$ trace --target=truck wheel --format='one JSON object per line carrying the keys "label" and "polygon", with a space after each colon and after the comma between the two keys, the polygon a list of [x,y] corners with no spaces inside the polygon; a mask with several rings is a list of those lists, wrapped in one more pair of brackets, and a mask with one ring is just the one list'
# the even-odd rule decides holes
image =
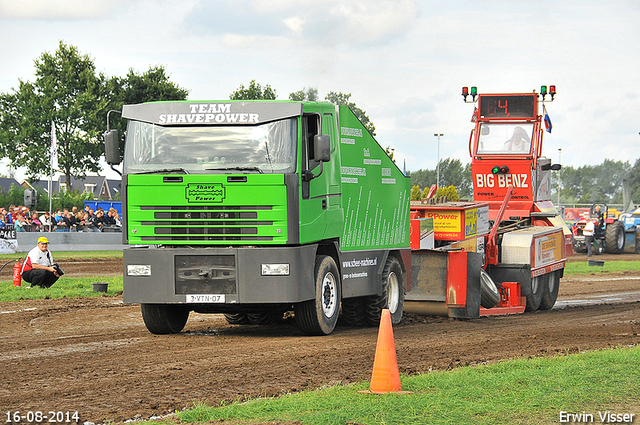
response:
{"label": "truck wheel", "polygon": [[246,313],[224,313],[224,316],[229,325],[243,325],[251,323],[248,318]]}
{"label": "truck wheel", "polygon": [[391,256],[388,259],[382,274],[382,295],[366,297],[364,301],[366,322],[371,326],[379,326],[382,309],[389,309],[391,317],[392,324],[399,324],[402,318],[404,303],[404,284],[401,264],[395,257]]}
{"label": "truck wheel", "polygon": [[550,310],[554,305],[557,299],[559,288],[559,277],[557,272],[550,272],[542,277],[546,277],[542,285],[543,292],[539,310]]}
{"label": "truck wheel", "polygon": [[481,286],[481,306],[487,309],[495,307],[500,301],[500,294],[495,283],[487,273],[483,270],[481,270],[481,280],[480,278]]}
{"label": "truck wheel", "polygon": [[340,276],[335,261],[331,256],[321,255],[316,258],[314,271],[315,283],[315,299],[296,304],[295,307],[295,316],[298,327],[307,335],[327,335],[331,333],[335,327],[338,319],[341,296],[341,289]]}
{"label": "truck wheel", "polygon": [[342,319],[347,326],[359,326],[357,327],[365,326],[366,324],[364,301],[362,297],[358,297],[356,298],[350,298],[342,300]]}
{"label": "truck wheel", "polygon": [[141,304],[141,309],[143,320],[148,330],[154,334],[171,334],[181,332],[187,322],[190,310],[185,306],[177,304]]}
{"label": "truck wheel", "polygon": [[605,249],[607,253],[614,254],[618,254],[623,251],[625,242],[624,237],[624,226],[621,222],[617,221],[606,226],[605,235]]}
{"label": "truck wheel", "polygon": [[543,291],[543,283],[542,277],[539,276],[531,278],[530,283],[530,288],[529,295],[526,296],[526,306],[525,311],[529,312],[536,311],[539,307],[542,299]]}
{"label": "truck wheel", "polygon": [[281,321],[283,317],[283,313],[279,311],[273,311],[270,312],[247,313],[247,317],[249,322],[254,325],[268,325],[277,323]]}

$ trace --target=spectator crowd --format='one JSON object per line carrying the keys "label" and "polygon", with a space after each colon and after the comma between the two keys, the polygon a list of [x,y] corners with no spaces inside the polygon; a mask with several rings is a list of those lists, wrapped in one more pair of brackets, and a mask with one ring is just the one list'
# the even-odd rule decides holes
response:
{"label": "spectator crowd", "polygon": [[11,205],[8,209],[0,208],[0,229],[13,225],[18,232],[47,232],[51,231],[62,232],[109,232],[122,232],[122,224],[116,208],[111,208],[106,212],[100,207],[95,211],[86,204],[83,210],[79,210],[76,206],[72,207],[71,211],[58,209],[53,215],[48,211],[41,213],[35,210],[31,210],[25,206],[17,206]]}

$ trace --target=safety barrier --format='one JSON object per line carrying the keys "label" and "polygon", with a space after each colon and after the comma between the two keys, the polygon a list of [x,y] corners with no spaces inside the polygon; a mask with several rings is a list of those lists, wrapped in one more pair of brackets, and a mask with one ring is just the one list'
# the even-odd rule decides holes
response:
{"label": "safety barrier", "polygon": [[53,252],[70,251],[115,251],[123,249],[122,239],[123,237],[122,233],[96,232],[16,232],[18,245],[17,252],[27,252],[35,246],[39,237],[46,236],[50,243],[50,250]]}

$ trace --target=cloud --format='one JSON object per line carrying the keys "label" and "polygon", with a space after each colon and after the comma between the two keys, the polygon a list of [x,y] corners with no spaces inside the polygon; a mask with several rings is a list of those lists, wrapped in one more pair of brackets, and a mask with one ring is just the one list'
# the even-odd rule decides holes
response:
{"label": "cloud", "polygon": [[107,2],[99,0],[24,0],[20,1],[12,0],[0,0],[0,18],[11,19],[36,19],[59,20],[74,20],[83,19],[102,18],[119,8],[123,0],[111,0]]}
{"label": "cloud", "polygon": [[287,38],[299,44],[318,44],[322,45],[387,43],[392,39],[405,33],[408,27],[416,22],[420,14],[416,0],[372,0],[368,1],[344,0],[327,0],[322,2],[281,0],[272,1],[252,0],[221,0],[216,2],[200,1],[185,19],[185,27],[189,27],[200,35],[229,36],[271,37],[276,39]]}

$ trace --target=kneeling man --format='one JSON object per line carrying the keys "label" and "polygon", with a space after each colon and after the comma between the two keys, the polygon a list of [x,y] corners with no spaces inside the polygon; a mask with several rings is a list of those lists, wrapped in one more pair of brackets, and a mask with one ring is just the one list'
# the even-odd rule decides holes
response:
{"label": "kneeling man", "polygon": [[32,286],[40,286],[43,288],[48,288],[54,284],[58,279],[60,275],[54,266],[53,260],[48,248],[49,243],[47,237],[40,237],[37,242],[37,246],[30,251],[24,264],[22,270],[22,278]]}

